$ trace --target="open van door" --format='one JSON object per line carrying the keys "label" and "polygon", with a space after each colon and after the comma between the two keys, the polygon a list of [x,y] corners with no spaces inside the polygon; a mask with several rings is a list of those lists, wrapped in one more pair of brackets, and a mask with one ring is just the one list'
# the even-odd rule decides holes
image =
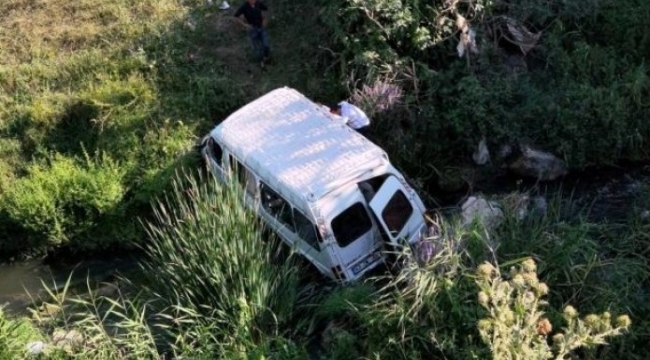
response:
{"label": "open van door", "polygon": [[376,216],[378,222],[388,236],[391,243],[395,245],[399,244],[404,245],[412,239],[414,235],[419,235],[424,223],[424,217],[420,210],[415,205],[411,196],[402,183],[394,176],[389,176],[382,185],[370,202],[369,206]]}

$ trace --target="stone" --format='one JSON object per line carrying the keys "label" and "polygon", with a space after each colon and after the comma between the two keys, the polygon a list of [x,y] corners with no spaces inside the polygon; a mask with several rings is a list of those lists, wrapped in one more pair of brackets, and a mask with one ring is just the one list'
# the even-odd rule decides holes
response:
{"label": "stone", "polygon": [[52,335],[52,342],[55,346],[64,350],[65,351],[69,351],[82,345],[84,340],[83,335],[79,332],[75,330],[69,330],[67,331],[63,329],[56,329]]}
{"label": "stone", "polygon": [[46,346],[44,342],[40,341],[37,341],[33,342],[26,343],[27,351],[31,356],[37,356],[41,354],[44,350]]}
{"label": "stone", "polygon": [[490,162],[490,155],[488,147],[487,147],[485,138],[483,138],[479,143],[478,147],[472,156],[474,161],[477,165],[484,165]]}
{"label": "stone", "polygon": [[502,145],[501,145],[497,153],[497,156],[498,158],[503,160],[507,158],[512,154],[513,150],[511,145],[509,144],[504,144]]}
{"label": "stone", "polygon": [[546,199],[542,196],[531,197],[529,194],[513,193],[504,197],[502,201],[508,213],[513,215],[516,220],[521,221],[532,216],[543,216],[546,214],[548,206]]}
{"label": "stone", "polygon": [[486,228],[493,229],[497,227],[502,221],[504,216],[503,212],[497,203],[492,201],[487,201],[485,198],[478,196],[479,197],[471,196],[462,204],[461,208],[462,224],[464,228],[472,224],[475,219],[483,223]]}
{"label": "stone", "polygon": [[545,216],[548,210],[548,204],[546,199],[542,196],[538,196],[532,199],[532,203],[530,207],[530,214],[537,216]]}
{"label": "stone", "polygon": [[508,166],[511,171],[521,176],[536,178],[539,181],[551,181],[567,174],[568,171],[564,162],[553,155],[549,153],[533,149],[524,145],[521,150],[521,153]]}

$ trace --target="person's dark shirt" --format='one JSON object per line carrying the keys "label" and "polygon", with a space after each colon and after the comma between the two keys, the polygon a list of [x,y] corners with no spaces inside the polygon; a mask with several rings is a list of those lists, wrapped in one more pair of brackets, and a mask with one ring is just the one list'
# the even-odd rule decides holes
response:
{"label": "person's dark shirt", "polygon": [[238,8],[234,16],[237,17],[241,16],[243,14],[246,20],[246,22],[254,27],[260,28],[263,24],[263,18],[262,11],[267,11],[268,9],[264,3],[257,1],[252,6],[247,0],[243,5]]}

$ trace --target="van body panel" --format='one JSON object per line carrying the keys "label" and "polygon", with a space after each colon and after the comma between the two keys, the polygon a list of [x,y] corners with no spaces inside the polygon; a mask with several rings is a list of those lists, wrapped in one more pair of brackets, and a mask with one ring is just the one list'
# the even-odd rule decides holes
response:
{"label": "van body panel", "polygon": [[338,120],[334,116],[293,89],[283,88],[273,91],[239,109],[213,130],[211,135],[221,143],[227,144],[233,154],[246,164],[260,172],[260,176],[274,183],[281,183],[293,193],[308,194],[317,199],[368,170],[388,163],[388,157],[384,151]]}
{"label": "van body panel", "polygon": [[325,275],[345,282],[357,280],[384,260],[384,252],[388,244],[414,243],[419,240],[422,229],[426,229],[423,203],[397,170],[391,165],[385,152],[367,139],[336,119],[329,111],[291,88],[279,88],[240,108],[212,130],[201,142],[200,151],[213,174],[222,182],[234,177],[245,190],[245,205],[251,207],[269,227],[289,246],[303,256]]}
{"label": "van body panel", "polygon": [[327,222],[327,227],[333,236],[331,249],[339,255],[339,265],[344,269],[348,268],[364,256],[382,247],[381,241],[378,236],[377,229],[373,221],[365,200],[354,184],[349,184],[342,193],[332,194],[322,200],[323,215]]}

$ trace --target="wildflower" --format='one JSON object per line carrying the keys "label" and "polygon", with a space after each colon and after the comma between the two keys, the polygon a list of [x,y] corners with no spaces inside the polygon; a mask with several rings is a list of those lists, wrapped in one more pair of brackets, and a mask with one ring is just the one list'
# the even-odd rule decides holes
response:
{"label": "wildflower", "polygon": [[488,319],[480,319],[478,323],[478,327],[479,331],[486,332],[491,330],[492,326],[492,322]]}
{"label": "wildflower", "polygon": [[611,313],[610,313],[607,311],[605,311],[602,315],[603,322],[604,321],[609,322],[611,319]]}
{"label": "wildflower", "polygon": [[533,288],[535,288],[538,286],[539,282],[539,281],[535,273],[524,273],[522,276],[524,280],[527,285]]}
{"label": "wildflower", "polygon": [[627,315],[622,315],[616,318],[616,326],[619,327],[623,328],[627,328],[631,325],[631,321],[629,316]]}
{"label": "wildflower", "polygon": [[540,296],[548,294],[549,290],[549,287],[544,283],[539,283],[538,287],[537,288],[537,292]]}
{"label": "wildflower", "polygon": [[522,299],[524,304],[527,305],[532,304],[535,300],[536,298],[532,291],[526,291],[524,294],[523,299]]}
{"label": "wildflower", "polygon": [[597,315],[593,314],[588,314],[590,315],[585,316],[584,320],[583,320],[586,326],[589,327],[595,327],[599,324],[600,320],[600,319]]}
{"label": "wildflower", "polygon": [[499,320],[504,324],[509,326],[513,324],[515,319],[515,315],[513,311],[508,308],[505,308],[501,313],[499,317]]}
{"label": "wildflower", "polygon": [[518,273],[517,269],[513,266],[511,266],[509,272],[510,276],[513,277],[517,275]]}
{"label": "wildflower", "polygon": [[520,288],[525,286],[525,281],[522,275],[521,274],[517,274],[513,277],[512,282],[515,286]]}
{"label": "wildflower", "polygon": [[536,329],[538,334],[540,335],[544,335],[544,336],[548,334],[552,331],[552,325],[548,319],[546,318],[542,318],[537,322]]}
{"label": "wildflower", "polygon": [[563,313],[564,315],[567,319],[572,319],[576,317],[578,315],[576,310],[573,306],[569,305],[564,309]]}
{"label": "wildflower", "polygon": [[477,276],[481,279],[491,279],[496,271],[496,270],[492,264],[486,262],[478,266],[477,271]]}
{"label": "wildflower", "polygon": [[485,293],[486,292],[480,291],[478,295],[478,299],[479,303],[483,306],[487,306],[489,300],[489,296]]}
{"label": "wildflower", "polygon": [[537,267],[536,269],[536,264],[534,260],[529,258],[529,259],[526,260],[522,262],[522,267],[524,271],[524,272],[531,273],[536,273]]}

